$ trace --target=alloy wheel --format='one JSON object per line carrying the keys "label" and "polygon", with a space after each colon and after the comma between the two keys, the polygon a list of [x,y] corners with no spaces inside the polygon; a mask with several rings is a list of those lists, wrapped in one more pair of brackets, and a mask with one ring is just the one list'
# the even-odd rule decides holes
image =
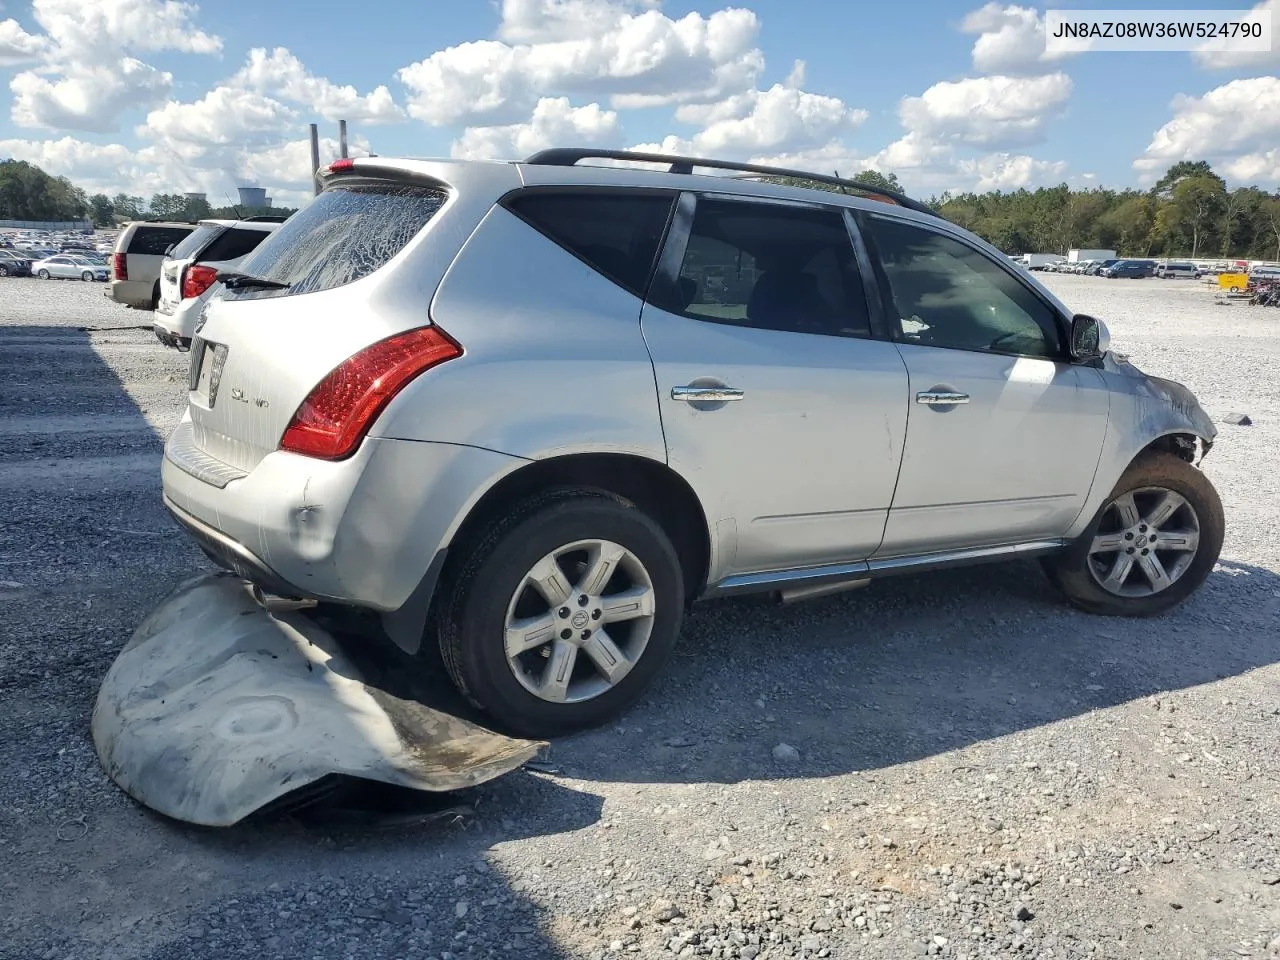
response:
{"label": "alloy wheel", "polygon": [[530,693],[552,703],[578,703],[598,697],[621,682],[642,657],[654,625],[656,593],[650,575],[636,555],[618,543],[593,539],[573,542],[548,553],[525,574],[507,607],[504,642],[508,665],[518,682]]}
{"label": "alloy wheel", "polygon": [[1087,565],[1096,583],[1113,596],[1129,598],[1149,597],[1165,591],[1183,575],[1191,565],[1199,548],[1200,523],[1196,512],[1187,498],[1172,490],[1159,487],[1148,487],[1121,494],[1105,508],[1099,530],[1092,540]]}

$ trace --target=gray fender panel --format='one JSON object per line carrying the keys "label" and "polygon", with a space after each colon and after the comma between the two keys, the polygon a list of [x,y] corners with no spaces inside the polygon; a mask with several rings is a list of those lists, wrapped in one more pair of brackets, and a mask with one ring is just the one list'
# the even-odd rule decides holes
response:
{"label": "gray fender panel", "polygon": [[232,825],[276,798],[330,774],[345,774],[426,791],[446,791],[469,787],[506,773],[532,757],[543,744],[505,737],[415,701],[405,700],[367,684],[333,637],[300,613],[271,613],[255,601],[242,580],[214,573],[184,583],[138,628],[104,678],[93,714],[92,733],[102,768],[132,797],[167,816],[203,825]]}

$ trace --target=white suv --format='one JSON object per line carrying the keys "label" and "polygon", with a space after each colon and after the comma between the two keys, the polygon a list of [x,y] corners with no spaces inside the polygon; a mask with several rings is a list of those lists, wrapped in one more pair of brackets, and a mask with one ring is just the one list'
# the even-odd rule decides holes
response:
{"label": "white suv", "polygon": [[123,227],[110,260],[110,278],[104,294],[117,302],[136,309],[154,310],[159,301],[160,289],[159,279],[161,266],[169,251],[189,235],[196,227],[193,223],[138,221],[128,223]]}
{"label": "white suv", "polygon": [[[1091,613],[1152,616],[1188,598],[1213,570],[1225,533],[1221,502],[1196,462],[1212,445],[1217,429],[1186,387],[1145,374],[1109,350],[1103,323],[1072,311],[990,245],[906,197],[806,172],[658,155],[562,149],[514,163],[368,158],[338,160],[323,172],[324,192],[267,239],[209,301],[193,339],[188,411],[167,441],[162,480],[166,506],[210,556],[267,592],[376,610],[389,636],[408,650],[437,642],[456,685],[509,729],[540,736],[606,721],[641,693],[671,655],[689,601],[759,590],[801,600],[897,573],[1036,556],[1070,601]],[[827,181],[849,195],[735,177],[694,175],[697,167]],[[662,171],[581,165],[592,158],[665,164]]]}
{"label": "white suv", "polygon": [[195,325],[203,307],[214,291],[219,273],[233,272],[242,260],[271,233],[278,229],[285,218],[256,217],[243,220],[201,220],[191,233],[172,250],[162,265],[160,277],[160,295],[153,324],[154,332],[162,343],[180,349],[188,349]]}

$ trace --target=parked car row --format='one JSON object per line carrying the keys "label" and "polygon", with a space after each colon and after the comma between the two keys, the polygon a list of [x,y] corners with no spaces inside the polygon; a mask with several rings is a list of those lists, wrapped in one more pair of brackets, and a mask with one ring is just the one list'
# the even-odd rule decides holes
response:
{"label": "parked car row", "polygon": [[282,225],[284,218],[264,216],[237,220],[206,219],[196,222],[131,221],[122,229],[111,256],[109,284],[105,295],[128,307],[155,311],[153,327],[158,339],[166,345],[185,350],[189,345],[201,309],[218,284],[218,275],[234,272],[242,259]]}

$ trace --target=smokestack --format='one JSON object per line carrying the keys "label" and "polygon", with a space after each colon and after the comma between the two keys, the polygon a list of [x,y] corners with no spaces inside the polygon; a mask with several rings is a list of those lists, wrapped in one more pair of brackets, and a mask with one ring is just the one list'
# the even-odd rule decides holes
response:
{"label": "smokestack", "polygon": [[347,124],[347,120],[339,120],[339,154],[341,158],[348,158]]}
{"label": "smokestack", "polygon": [[318,195],[320,191],[320,183],[317,174],[320,165],[318,129],[316,123],[309,124],[310,140],[311,166],[311,174],[313,182],[313,194]]}

